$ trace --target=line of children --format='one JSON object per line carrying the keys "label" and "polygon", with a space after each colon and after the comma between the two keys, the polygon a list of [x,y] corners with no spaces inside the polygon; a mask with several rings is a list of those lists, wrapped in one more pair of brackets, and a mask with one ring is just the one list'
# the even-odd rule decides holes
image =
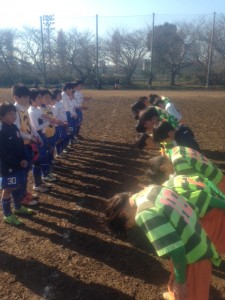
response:
{"label": "line of children", "polygon": [[[79,133],[80,128],[83,118],[82,114],[83,104],[83,96],[80,91],[81,81],[76,84],[70,83],[64,84],[64,92],[58,89],[53,90],[52,92],[47,89],[29,89],[22,84],[17,84],[12,87],[12,95],[16,105],[6,104],[2,105],[1,120],[2,124],[0,134],[2,141],[0,147],[1,176],[3,192],[2,193],[2,203],[5,221],[13,225],[18,225],[22,223],[15,215],[11,213],[10,198],[12,196],[15,208],[15,213],[19,213],[31,214],[31,210],[25,208],[21,205],[29,206],[38,204],[38,201],[33,198],[39,195],[27,192],[28,174],[32,168],[33,182],[33,191],[40,193],[48,192],[52,186],[50,182],[56,181],[57,179],[52,172],[53,166],[56,162],[54,158],[61,159],[63,152],[67,153],[67,148],[69,143],[74,141]],[[11,135],[8,142],[7,134]],[[75,94],[78,93],[75,101]],[[77,91],[73,90],[77,87]],[[65,100],[65,93],[67,97]]]}
{"label": "line of children", "polygon": [[[154,143],[164,142],[164,154],[150,159],[147,174],[152,183],[134,196],[129,193],[118,194],[110,199],[106,211],[106,222],[113,231],[126,231],[136,225],[141,227],[152,244],[159,256],[169,256],[171,261],[171,273],[168,286],[168,292],[163,294],[163,299],[174,300],[194,300],[209,299],[209,290],[211,278],[211,262],[218,266],[219,262],[219,253],[225,254],[225,176],[215,165],[198,151],[199,147],[195,141],[193,134],[189,128],[182,128],[183,132],[179,132],[181,126],[171,113],[168,118],[165,111],[157,107],[163,101],[155,94],[151,102],[157,106],[145,109],[138,116],[137,131],[143,132],[137,143],[140,149],[152,149]],[[176,146],[172,141],[177,140],[179,145],[186,145],[190,142],[191,147]],[[191,261],[188,257],[190,252],[196,258]],[[215,252],[217,257],[216,262],[212,257]],[[186,129],[189,140],[184,138]],[[206,244],[215,249],[208,250]],[[185,235],[193,229],[190,235]],[[200,236],[195,235],[199,232]],[[152,132],[153,136],[148,133]]]}
{"label": "line of children", "polygon": [[184,124],[180,123],[182,117],[168,97],[160,97],[155,94],[150,94],[149,98],[150,106],[147,105],[148,97],[140,97],[138,101],[131,106],[131,110],[134,117],[138,121],[135,128],[139,135],[137,139],[137,146],[142,145],[142,142],[139,142],[139,139],[142,139],[142,134],[145,133],[151,134],[153,141],[152,146],[156,145],[170,142],[172,147],[175,145],[179,145],[189,147],[194,149],[200,152],[200,148],[198,144],[195,139],[193,131],[189,127]]}

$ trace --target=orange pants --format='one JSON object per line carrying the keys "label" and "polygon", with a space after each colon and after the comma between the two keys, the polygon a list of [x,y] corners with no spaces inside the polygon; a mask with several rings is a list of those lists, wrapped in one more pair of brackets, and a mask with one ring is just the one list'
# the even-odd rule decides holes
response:
{"label": "orange pants", "polygon": [[[191,264],[187,266],[186,282],[187,292],[187,297],[184,299],[178,299],[181,300],[208,300],[209,298],[209,289],[211,281],[212,265],[210,260],[203,260],[198,262]],[[172,290],[173,283],[175,278],[174,275],[174,270],[172,262],[170,263],[171,273],[169,281],[168,288],[170,295],[170,300],[177,300],[174,296],[174,294]]]}
{"label": "orange pants", "polygon": [[206,214],[203,218],[199,220],[202,226],[206,232],[209,238],[213,243],[220,254],[225,254],[225,210],[214,208]]}
{"label": "orange pants", "polygon": [[217,186],[222,192],[223,193],[225,194],[225,176],[223,176],[222,180],[220,182]]}

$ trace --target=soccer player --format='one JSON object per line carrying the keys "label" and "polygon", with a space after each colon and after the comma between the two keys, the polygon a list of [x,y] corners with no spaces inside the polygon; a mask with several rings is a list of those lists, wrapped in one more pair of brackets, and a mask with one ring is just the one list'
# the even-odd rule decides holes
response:
{"label": "soccer player", "polygon": [[152,95],[154,96],[153,98],[150,94],[149,98],[150,102],[153,106],[157,106],[166,111],[171,115],[172,115],[179,121],[181,121],[182,117],[182,116],[179,111],[178,112],[174,105],[170,100],[168,97],[162,96],[161,97],[157,95]]}
{"label": "soccer player", "polygon": [[[32,145],[39,143],[39,144],[43,143],[39,135],[33,128],[31,124],[27,110],[29,105],[30,91],[27,87],[22,84],[17,84],[12,87],[12,94],[15,101],[15,105],[17,113],[16,114],[16,119],[15,124],[18,128],[23,139],[24,143],[24,150],[27,163],[28,161],[28,166],[24,169],[25,177],[25,181],[23,186],[20,186],[21,191],[23,194],[23,198],[21,203],[24,205],[35,205],[38,203],[35,199],[37,195],[28,192],[27,189],[28,175],[31,168],[33,164],[32,160],[33,156],[33,150]],[[36,175],[34,171],[33,174],[34,181],[36,180],[35,175]]]}
{"label": "soccer player", "polygon": [[52,101],[54,102],[53,109],[53,113],[55,118],[59,121],[56,127],[56,149],[57,155],[56,153],[56,158],[62,158],[63,156],[63,151],[66,147],[68,143],[68,133],[67,135],[68,130],[68,126],[66,112],[65,112],[62,100],[62,91],[59,89],[54,89],[52,93],[53,96]]}
{"label": "soccer player", "polygon": [[112,230],[118,232],[129,230],[137,224],[142,229],[160,257],[169,257],[171,260],[171,274],[168,287],[169,293],[164,293],[163,298],[174,300],[180,299],[191,300],[207,300],[209,297],[209,289],[211,278],[211,273],[212,263],[218,266],[220,263],[220,258],[214,246],[207,236],[199,222],[196,214],[186,200],[171,190],[157,185],[151,185],[140,192],[136,194],[124,193],[118,194],[109,200],[108,206],[106,212],[106,219],[107,223]]}
{"label": "soccer player", "polygon": [[195,176],[177,175],[172,176],[166,181],[162,183],[161,178],[153,175],[150,170],[149,175],[150,173],[151,183],[157,184],[161,184],[166,187],[174,191],[178,194],[184,197],[186,200],[192,207],[199,218],[202,225],[208,235],[210,239],[214,244],[219,252],[225,254],[225,195],[210,181],[206,177],[205,179],[199,176]]}
{"label": "soccer player", "polygon": [[[2,123],[0,131],[0,169],[2,180],[2,194],[1,199],[4,218],[4,221],[12,225],[19,225],[23,222],[15,215],[31,215],[33,211],[21,205],[21,201],[23,197],[23,193],[21,193],[20,185],[25,185],[25,178],[24,169],[27,168],[28,164],[25,158],[23,140],[20,134],[19,130],[14,123],[16,120],[16,109],[13,104],[5,103],[0,104],[0,118]],[[14,203],[14,214],[12,213],[11,208],[11,195]]]}
{"label": "soccer player", "polygon": [[162,182],[168,180],[170,174],[176,173],[176,175],[196,176],[200,176],[204,180],[206,178],[212,182],[224,195],[225,193],[225,177],[220,169],[216,165],[203,155],[197,151],[190,148],[177,146],[167,151],[167,155],[157,156],[149,160],[149,165],[148,169],[151,173],[153,178],[160,177]]}
{"label": "soccer player", "polygon": [[169,147],[167,145],[181,146],[185,146],[191,148],[195,150],[200,151],[200,148],[198,144],[195,140],[194,138],[194,134],[190,128],[185,125],[180,126],[180,128],[175,128],[168,122],[159,122],[158,124],[154,126],[153,131],[153,142],[157,144],[162,143],[167,147]]}
{"label": "soccer player", "polygon": [[131,107],[131,111],[133,116],[134,116],[135,120],[138,120],[139,119],[139,115],[141,111],[147,108],[148,100],[148,98],[144,96],[140,97],[139,97],[138,101],[134,103]]}
{"label": "soccer player", "polygon": [[200,151],[200,148],[197,142],[195,141],[193,133],[186,125],[182,124],[179,123],[177,119],[170,115],[165,111],[156,106],[154,107],[150,107],[142,112],[140,113],[139,120],[136,126],[136,131],[144,133],[142,132],[152,133],[154,129],[154,127],[156,127],[165,122],[171,126],[169,127],[176,131],[176,142],[183,145],[184,146],[192,148],[196,150]]}
{"label": "soccer player", "polygon": [[65,112],[66,112],[68,127],[68,146],[72,146],[76,141],[77,127],[77,122],[78,116],[76,112],[76,103],[74,97],[73,89],[74,85],[71,83],[69,82],[64,84],[63,89],[62,96],[62,100]]}
{"label": "soccer player", "polygon": [[90,100],[90,97],[84,97],[82,91],[81,93],[82,85],[83,84],[81,80],[77,80],[74,86],[74,97],[76,109],[77,117],[78,115],[77,122],[77,131],[76,135],[78,139],[82,140],[83,138],[84,137],[80,135],[80,132],[81,126],[83,122],[83,110],[87,110],[87,107],[82,103],[85,101]]}

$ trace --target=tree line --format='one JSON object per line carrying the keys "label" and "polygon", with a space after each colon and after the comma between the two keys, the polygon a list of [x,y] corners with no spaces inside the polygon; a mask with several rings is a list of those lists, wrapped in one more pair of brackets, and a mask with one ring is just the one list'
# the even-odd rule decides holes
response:
{"label": "tree line", "polygon": [[35,28],[25,27],[21,30],[5,29],[0,29],[0,85],[5,86],[20,82],[28,84],[43,84],[45,77],[47,84],[58,84],[78,78],[89,84],[95,80],[97,73],[101,82],[112,83],[115,78],[119,78],[127,85],[132,85],[135,78],[145,78],[151,84],[158,81],[160,76],[167,75],[169,85],[175,85],[178,77],[181,76],[185,82],[198,85],[204,85],[210,68],[210,85],[225,85],[225,16],[221,14],[214,24],[203,19],[199,19],[194,22],[164,23],[164,24],[137,30],[122,29],[116,28],[110,30],[102,37],[98,39],[98,47],[96,47],[96,39],[92,32],[86,31],[79,31],[75,28],[67,31],[62,30],[56,31],[44,31],[42,36],[41,30]]}

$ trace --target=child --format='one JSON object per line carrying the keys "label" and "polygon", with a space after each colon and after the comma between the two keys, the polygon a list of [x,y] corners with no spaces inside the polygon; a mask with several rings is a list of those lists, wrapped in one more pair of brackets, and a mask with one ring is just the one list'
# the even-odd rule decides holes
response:
{"label": "child", "polygon": [[136,102],[131,106],[131,110],[133,117],[134,115],[135,120],[138,120],[139,119],[139,115],[141,111],[147,108],[147,106],[148,98],[144,96],[142,97],[140,97],[137,102]]}
{"label": "child", "polygon": [[51,169],[53,168],[51,168],[54,162],[54,150],[56,141],[55,138],[55,125],[57,124],[57,120],[55,118],[53,114],[52,101],[52,96],[51,92],[47,89],[43,89],[39,92],[41,92],[41,106],[40,106],[42,113],[42,117],[49,122],[47,126],[45,128],[43,132],[42,139],[45,140],[46,150],[46,154],[45,152],[43,164],[47,164],[46,165],[45,171],[42,177],[42,180],[52,182],[56,180],[56,177],[52,174]]}
{"label": "child", "polygon": [[[158,256],[169,256],[171,259],[171,275],[168,287],[169,291],[169,298],[165,299],[206,300],[209,298],[209,290],[211,278],[211,262],[218,266],[220,263],[219,255],[211,242],[202,228],[195,213],[186,201],[171,190],[157,185],[151,185],[135,195],[128,193],[124,193],[118,194],[109,200],[109,204],[106,213],[106,220],[111,229],[118,232],[129,230],[137,224],[143,230],[157,252]],[[167,292],[164,296],[168,296]],[[189,243],[190,239],[193,242]]]}
{"label": "child", "polygon": [[174,105],[170,100],[168,97],[163,96],[159,97],[158,95],[154,95],[154,100],[153,97],[150,97],[151,101],[151,103],[153,106],[157,106],[164,110],[168,113],[173,116],[179,121],[181,121],[182,117],[182,115],[176,109]]}
{"label": "child", "polygon": [[[24,150],[26,158],[28,165],[24,170],[25,174],[25,184],[19,188],[23,189],[22,194],[23,192],[23,198],[21,202],[24,205],[35,205],[39,202],[31,198],[37,198],[37,195],[32,194],[27,192],[27,184],[28,174],[32,166],[32,161],[33,155],[32,144],[42,143],[41,139],[37,132],[32,128],[27,109],[29,105],[30,91],[27,87],[21,84],[17,84],[12,87],[12,94],[15,101],[15,106],[17,111],[15,124],[18,128],[23,139],[24,143]],[[34,177],[34,181],[37,179]],[[35,176],[34,171],[33,174]]]}
{"label": "child", "polygon": [[179,129],[174,128],[169,122],[159,122],[158,124],[154,126],[153,131],[153,139],[154,143],[163,143],[174,144],[175,147],[177,145],[191,148],[195,150],[200,151],[200,148],[197,142],[195,141],[193,132],[187,126],[183,125],[181,125]]}
{"label": "child", "polygon": [[[150,179],[151,184],[160,184],[174,191],[185,198],[192,207],[199,218],[202,225],[209,237],[216,247],[217,250],[221,253],[225,253],[225,196],[214,184],[204,177],[198,176],[191,176],[172,174],[174,171],[171,164],[165,157],[161,156],[151,160],[150,168],[148,169],[147,173]],[[157,171],[161,169],[163,172]]]}
{"label": "child", "polygon": [[62,99],[62,91],[59,89],[54,89],[52,93],[52,100],[54,101],[53,112],[55,118],[59,121],[56,127],[56,149],[57,155],[56,153],[56,158],[61,158],[63,155],[63,151],[66,147],[68,143],[68,133],[67,135],[68,130],[68,126],[66,113],[63,106]]}
{"label": "child", "polygon": [[198,152],[190,148],[177,146],[167,151],[167,155],[157,156],[149,160],[149,164],[148,169],[151,173],[152,178],[157,177],[161,178],[161,181],[164,182],[169,179],[169,175],[174,174],[174,172],[178,175],[199,176],[204,179],[206,178],[212,182],[224,195],[225,193],[225,177],[220,169],[208,159],[204,156]]}
{"label": "child", "polygon": [[[2,181],[2,197],[1,197],[3,213],[4,217],[4,221],[12,225],[18,225],[23,224],[21,220],[17,218],[17,214],[31,215],[33,211],[21,205],[23,194],[19,193],[12,193],[19,188],[20,185],[24,185],[25,178],[24,177],[24,170],[29,165],[25,159],[24,148],[23,140],[18,129],[14,123],[16,119],[16,109],[13,104],[5,103],[0,104],[0,117],[2,124],[0,131],[0,166]],[[13,197],[14,207],[14,214],[12,213],[11,208],[11,196]]]}
{"label": "child", "polygon": [[137,138],[136,140],[136,144],[138,148],[142,150],[146,148],[147,149],[152,149],[154,147],[154,143],[151,135],[150,135],[146,133],[140,133]]}
{"label": "child", "polygon": [[89,97],[84,97],[81,91],[82,86],[82,82],[81,80],[77,80],[74,86],[75,92],[74,90],[74,95],[77,117],[78,115],[77,122],[77,132],[76,137],[77,135],[78,139],[82,140],[83,138],[80,134],[80,130],[83,120],[83,110],[87,110],[87,107],[83,105],[83,101],[89,100],[91,98]]}
{"label": "child", "polygon": [[193,147],[199,151],[200,149],[198,144],[194,139],[192,131],[186,126],[182,125],[184,124],[179,124],[179,123],[173,116],[168,114],[168,113],[157,107],[150,107],[141,113],[140,116],[139,120],[136,126],[136,130],[139,132],[146,132],[152,133],[153,129],[158,126],[162,122],[166,122],[170,124],[170,128],[172,128],[177,131],[177,135],[179,138],[178,142],[184,144],[189,147]]}
{"label": "child", "polygon": [[145,132],[147,131],[151,133],[155,125],[159,123],[161,121],[166,121],[170,123],[174,128],[178,128],[181,126],[180,125],[177,119],[170,115],[165,111],[159,108],[160,107],[155,107],[151,106],[153,107],[149,107],[141,112],[139,116],[139,120],[136,126],[136,131],[139,132]]}
{"label": "child", "polygon": [[73,84],[71,83],[65,83],[63,87],[62,98],[63,105],[66,112],[67,117],[68,129],[69,138],[68,139],[68,146],[72,146],[76,141],[77,127],[77,122],[78,116],[76,112],[76,103],[74,99],[73,86]]}
{"label": "child", "polygon": [[[28,110],[29,117],[33,128],[38,132],[42,139],[42,144],[38,144],[38,148],[39,156],[38,161],[35,162],[35,166],[36,170],[41,167],[42,174],[47,176],[49,169],[49,161],[47,160],[47,156],[46,151],[47,153],[46,144],[46,138],[43,132],[47,127],[49,125],[49,121],[43,118],[43,114],[41,108],[40,109],[41,101],[41,91],[36,89],[32,89],[30,95],[30,104],[31,104]],[[45,183],[44,185],[39,175],[37,180],[34,183],[33,190],[42,193],[49,191]]]}

